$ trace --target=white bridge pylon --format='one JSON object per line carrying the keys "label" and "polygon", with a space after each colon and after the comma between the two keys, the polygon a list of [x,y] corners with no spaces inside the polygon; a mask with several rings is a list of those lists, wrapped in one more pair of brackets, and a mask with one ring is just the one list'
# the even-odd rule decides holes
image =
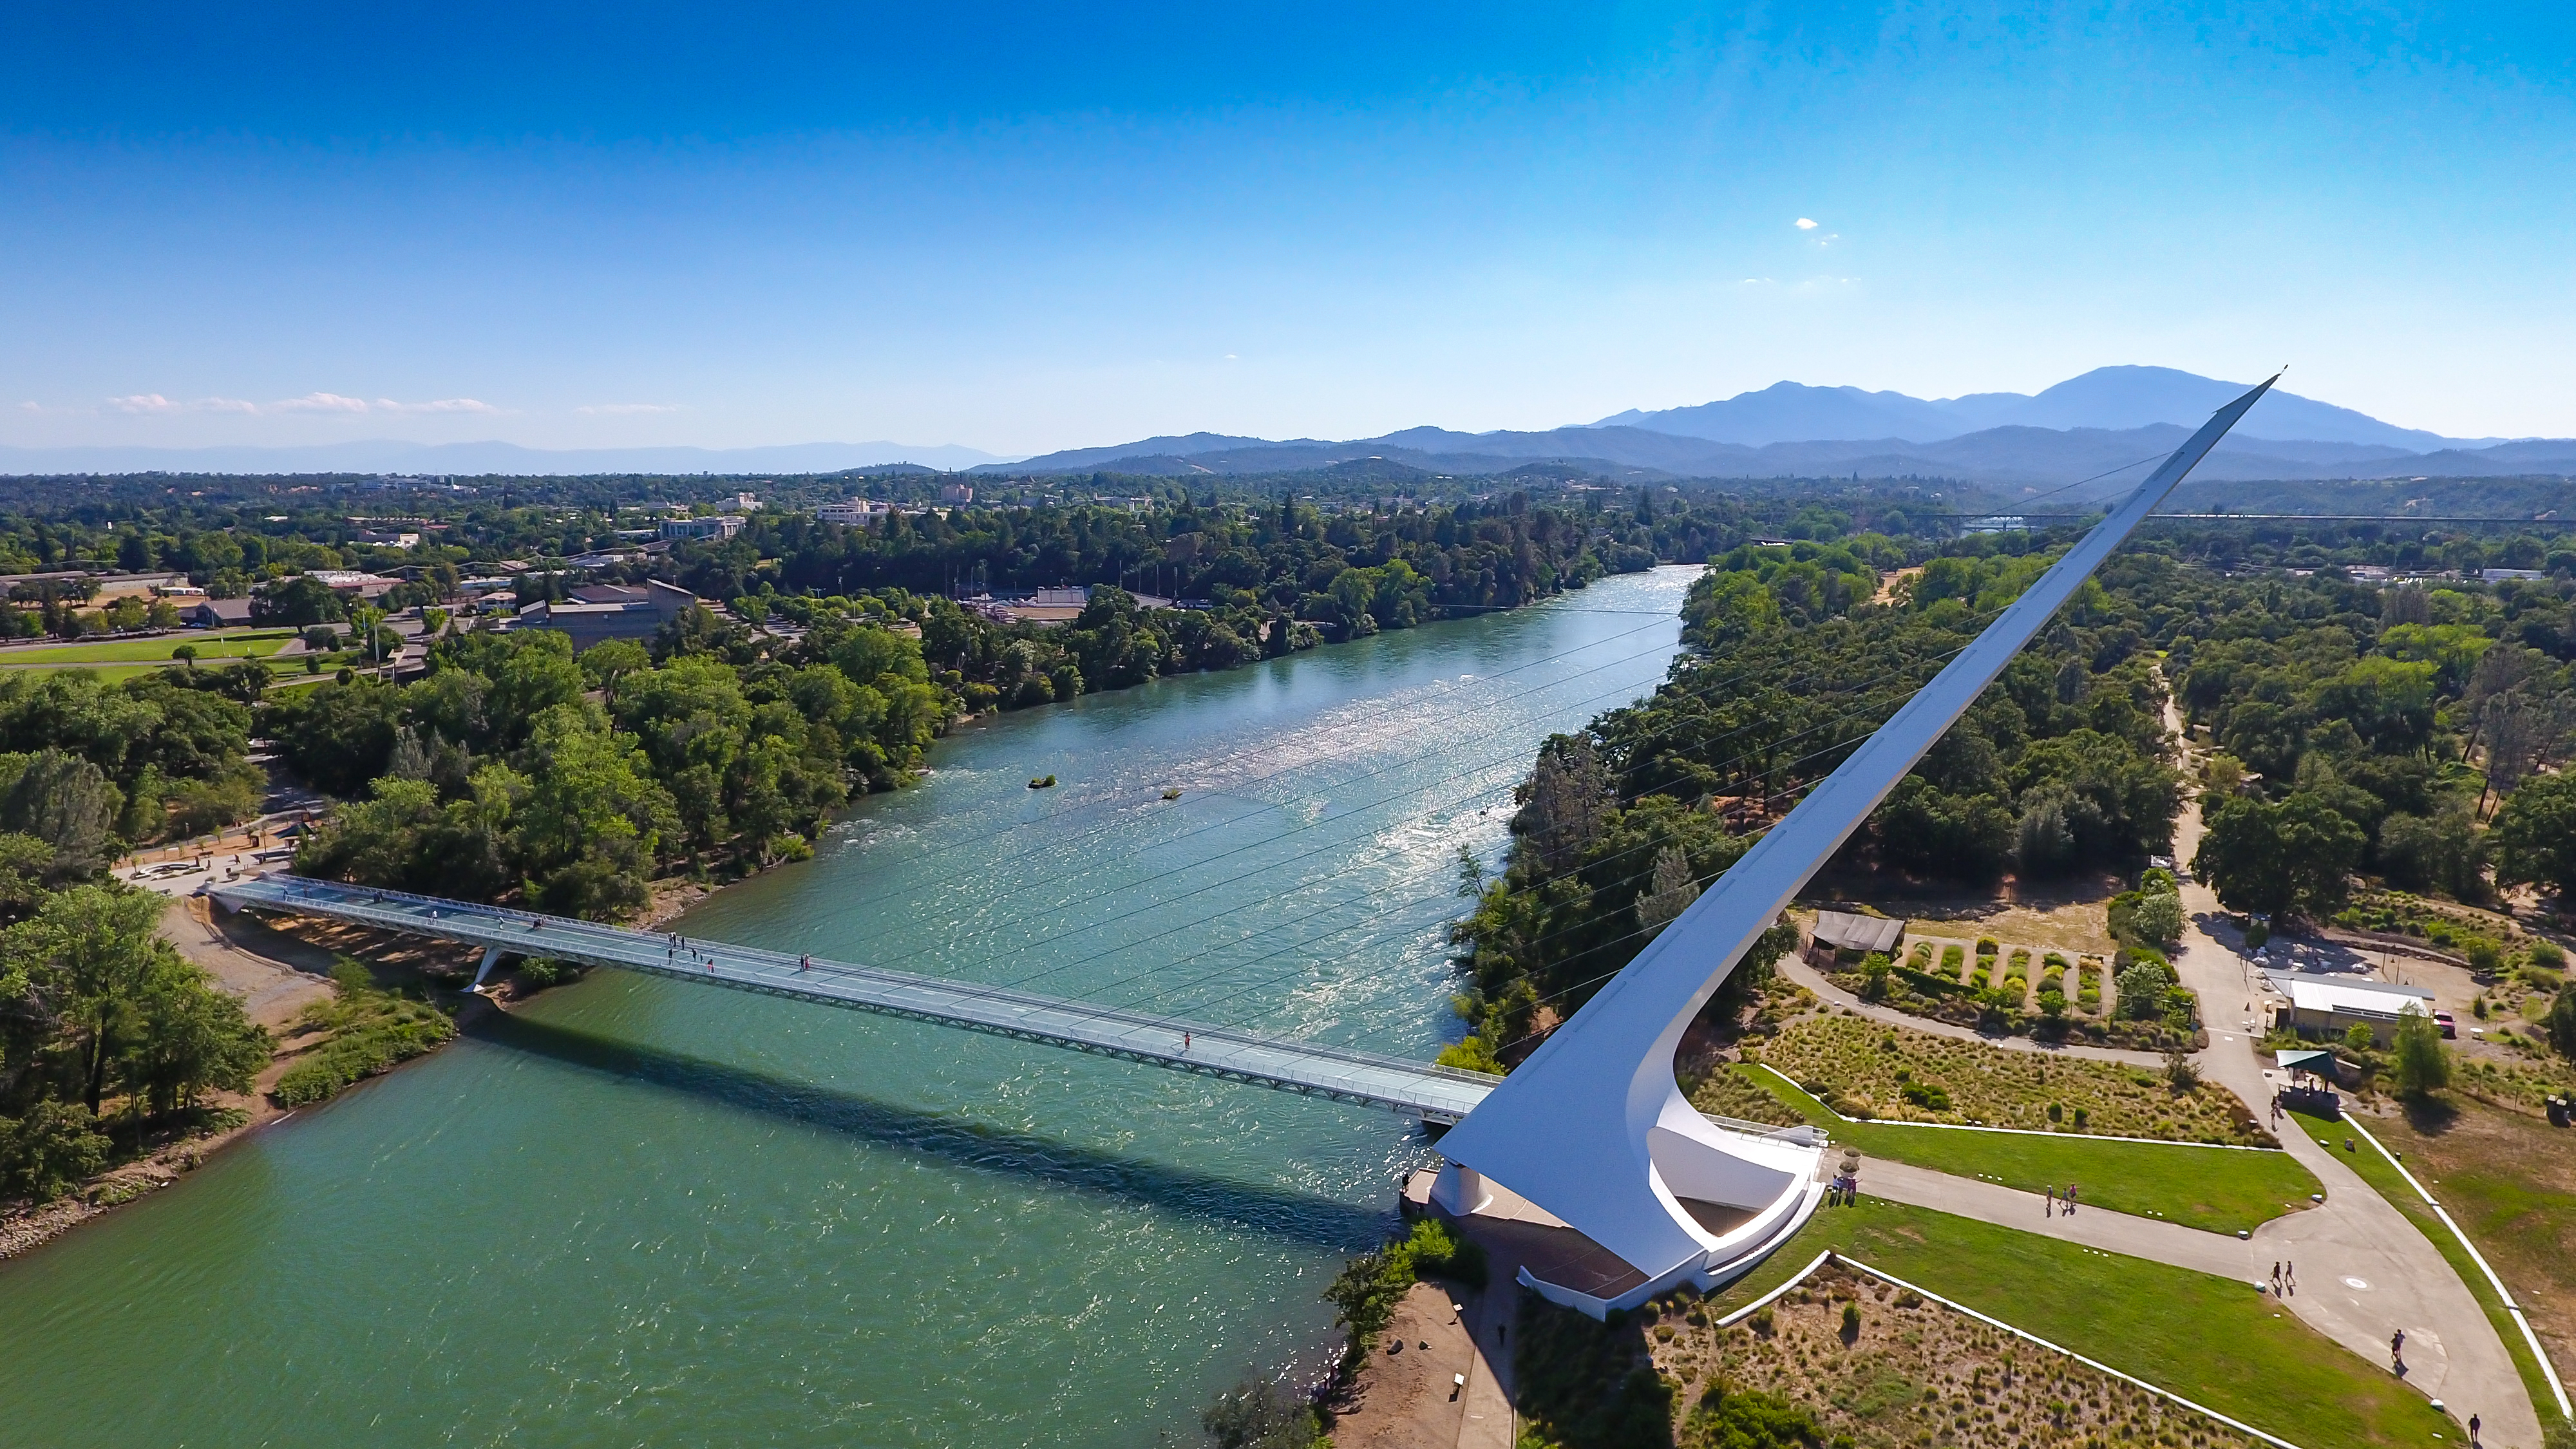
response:
{"label": "white bridge pylon", "polygon": [[1820,1196],[1815,1149],[1746,1139],[1714,1127],[1687,1102],[1675,1081],[1675,1051],[1684,1031],[1747,950],[1889,791],[2084,582],[2277,379],[2277,375],[2222,408],[2073,548],[1497,1087],[1438,1145],[1447,1159],[1432,1198],[1452,1214],[1492,1213],[1571,1227],[1633,1271],[1624,1275],[1585,1270],[1582,1286],[1523,1271],[1522,1280],[1548,1297],[1599,1316],[1689,1280],[1707,1288],[1748,1268],[1804,1220]]}

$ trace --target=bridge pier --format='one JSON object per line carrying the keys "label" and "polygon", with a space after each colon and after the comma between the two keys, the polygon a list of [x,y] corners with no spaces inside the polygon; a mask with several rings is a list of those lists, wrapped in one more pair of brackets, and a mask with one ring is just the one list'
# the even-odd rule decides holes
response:
{"label": "bridge pier", "polygon": [[469,991],[479,994],[485,979],[504,954],[498,943],[486,947]]}

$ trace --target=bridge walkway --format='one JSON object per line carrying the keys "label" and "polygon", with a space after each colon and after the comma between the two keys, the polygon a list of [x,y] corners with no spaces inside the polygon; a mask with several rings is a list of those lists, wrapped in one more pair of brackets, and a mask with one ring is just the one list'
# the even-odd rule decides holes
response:
{"label": "bridge walkway", "polygon": [[207,891],[228,907],[298,913],[483,947],[487,964],[500,952],[602,966],[930,1022],[1383,1109],[1438,1125],[1459,1122],[1502,1080],[1492,1075],[1026,992],[783,953],[690,938],[686,951],[674,951],[669,936],[532,912],[272,873],[208,886]]}

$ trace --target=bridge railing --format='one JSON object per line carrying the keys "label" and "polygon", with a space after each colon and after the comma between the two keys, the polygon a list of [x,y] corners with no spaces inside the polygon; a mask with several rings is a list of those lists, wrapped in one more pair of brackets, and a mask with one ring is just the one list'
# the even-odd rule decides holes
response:
{"label": "bridge railing", "polygon": [[[1187,1019],[1029,993],[991,985],[816,958],[808,971],[801,956],[727,943],[709,943],[736,957],[792,974],[825,973],[929,990],[1014,1008],[1078,1013],[1077,1020],[1134,1027],[1251,1048],[1290,1052],[1351,1067],[1382,1069],[1488,1087],[1502,1081],[1498,1075],[1333,1045],[1259,1035]],[[479,919],[502,925],[533,924],[536,931],[555,927],[566,935],[564,954],[585,954],[573,935],[604,936],[635,943],[675,933],[639,930],[524,909],[457,900],[398,890],[277,873],[252,878],[239,884],[265,886],[285,896],[284,906],[300,899],[319,904],[405,903],[431,910],[436,920]],[[550,954],[536,949],[521,949],[518,954]],[[619,965],[639,965],[599,954]]]}

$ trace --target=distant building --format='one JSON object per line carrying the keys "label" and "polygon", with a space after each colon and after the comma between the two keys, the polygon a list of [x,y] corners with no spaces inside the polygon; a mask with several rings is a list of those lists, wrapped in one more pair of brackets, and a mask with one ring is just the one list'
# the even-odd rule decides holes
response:
{"label": "distant building", "polygon": [[850,526],[861,526],[885,518],[891,510],[891,505],[878,500],[854,499],[843,502],[826,504],[818,508],[816,516],[820,522]]}
{"label": "distant building", "polygon": [[941,484],[938,493],[939,502],[945,505],[964,505],[973,502],[974,492],[973,486],[960,482],[946,482]]}
{"label": "distant building", "polygon": [[415,530],[392,531],[369,529],[362,529],[352,535],[354,541],[363,544],[391,547],[399,549],[411,549],[420,546],[423,535]]}
{"label": "distant building", "polygon": [[754,494],[747,492],[739,492],[727,498],[720,500],[718,506],[731,513],[746,514],[753,511],[758,511],[762,506],[760,499]]}
{"label": "distant building", "polygon": [[608,639],[647,639],[699,602],[690,591],[656,580],[649,580],[640,586],[594,585],[575,589],[566,601],[534,603],[519,611],[516,627],[552,629],[569,635],[576,652]]}
{"label": "distant building", "polygon": [[362,598],[374,598],[397,586],[400,580],[355,570],[327,569],[306,571],[306,575],[343,594],[352,594]]}
{"label": "distant building", "polygon": [[246,627],[251,621],[251,600],[244,597],[225,599],[200,598],[182,614],[190,625],[206,628]]}
{"label": "distant building", "polygon": [[1962,524],[1962,532],[1973,534],[1989,534],[2025,530],[2027,526],[2025,518],[2018,515],[1994,515],[1970,520]]}
{"label": "distant building", "polygon": [[663,541],[729,539],[740,533],[748,521],[737,513],[712,517],[671,518],[660,521],[659,534]]}
{"label": "distant building", "polygon": [[2488,568],[2480,571],[2479,577],[2488,582],[2537,580],[2546,577],[2545,571],[2536,569],[2502,568]]}

